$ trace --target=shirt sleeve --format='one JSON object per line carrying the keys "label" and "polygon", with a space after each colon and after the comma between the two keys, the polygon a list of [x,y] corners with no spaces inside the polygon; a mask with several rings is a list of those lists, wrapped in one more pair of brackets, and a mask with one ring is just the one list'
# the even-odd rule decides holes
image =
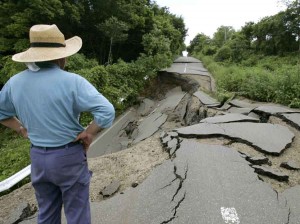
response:
{"label": "shirt sleeve", "polygon": [[113,106],[103,95],[98,92],[94,86],[85,79],[81,77],[79,80],[81,82],[78,84],[77,101],[77,105],[80,112],[82,112],[87,111],[92,113],[94,117],[94,119],[98,126],[102,128],[107,128],[111,126],[113,121],[115,117],[115,111]]}
{"label": "shirt sleeve", "polygon": [[0,92],[0,120],[2,120],[16,116],[16,112],[12,101],[11,94],[11,90],[9,82],[9,80],[4,86]]}

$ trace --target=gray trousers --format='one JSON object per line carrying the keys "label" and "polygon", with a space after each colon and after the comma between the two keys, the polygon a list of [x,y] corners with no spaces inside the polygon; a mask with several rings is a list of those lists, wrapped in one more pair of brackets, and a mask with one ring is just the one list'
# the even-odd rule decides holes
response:
{"label": "gray trousers", "polygon": [[89,187],[91,172],[89,171],[85,152],[81,144],[68,144],[68,145],[56,148],[38,147],[32,145],[30,150],[31,162],[31,179],[33,187],[34,187],[39,209],[38,214],[38,224],[61,224],[61,216],[62,204],[63,206],[67,221],[68,224],[90,224],[91,222],[89,198]]}

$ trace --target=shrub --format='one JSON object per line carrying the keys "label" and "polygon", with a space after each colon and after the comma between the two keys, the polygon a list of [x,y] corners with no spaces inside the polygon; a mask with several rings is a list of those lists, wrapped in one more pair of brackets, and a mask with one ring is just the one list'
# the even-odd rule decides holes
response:
{"label": "shrub", "polygon": [[227,60],[229,60],[230,59],[232,54],[232,50],[227,46],[224,46],[220,48],[217,52],[214,57],[215,61],[221,62]]}

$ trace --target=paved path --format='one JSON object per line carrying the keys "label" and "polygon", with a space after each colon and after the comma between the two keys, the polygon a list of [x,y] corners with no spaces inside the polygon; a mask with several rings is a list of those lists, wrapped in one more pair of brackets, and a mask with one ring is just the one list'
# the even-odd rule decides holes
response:
{"label": "paved path", "polygon": [[170,67],[164,70],[169,73],[174,73],[182,75],[184,77],[188,77],[193,79],[197,81],[200,85],[200,86],[209,91],[214,91],[215,89],[215,84],[214,80],[211,75],[208,71],[203,65],[201,61],[192,57],[178,57]]}

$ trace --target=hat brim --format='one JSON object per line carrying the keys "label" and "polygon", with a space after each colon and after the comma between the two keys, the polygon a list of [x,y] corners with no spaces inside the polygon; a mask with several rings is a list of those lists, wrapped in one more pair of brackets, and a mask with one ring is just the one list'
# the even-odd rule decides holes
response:
{"label": "hat brim", "polygon": [[36,62],[49,61],[70,56],[76,53],[81,49],[82,45],[82,41],[80,37],[76,36],[73,37],[65,41],[66,46],[64,47],[51,48],[47,47],[32,47],[25,51],[17,54],[13,55],[12,60],[18,62]]}

